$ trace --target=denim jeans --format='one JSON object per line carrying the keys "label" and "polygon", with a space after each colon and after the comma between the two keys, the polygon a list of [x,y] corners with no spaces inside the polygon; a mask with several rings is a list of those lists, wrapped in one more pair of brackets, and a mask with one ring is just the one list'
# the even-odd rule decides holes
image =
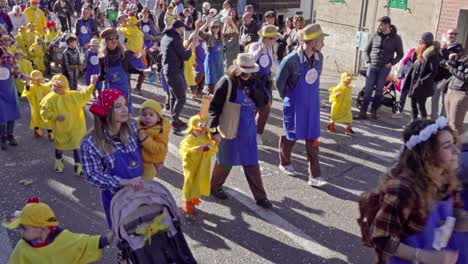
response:
{"label": "denim jeans", "polygon": [[371,112],[376,112],[379,108],[385,82],[389,74],[391,69],[390,69],[385,66],[378,66],[370,65],[367,70],[367,75],[365,89],[365,94],[363,102],[361,107],[360,112],[364,113],[367,112],[368,107],[371,100],[373,90],[375,89],[375,93],[372,105]]}
{"label": "denim jeans", "polygon": [[[431,118],[437,118],[439,115],[440,112],[440,116],[446,116],[445,104],[444,99],[445,101],[445,95],[441,90],[437,88],[437,84],[436,87],[434,89],[434,94],[431,99]],[[440,111],[439,112],[439,107],[440,97],[442,96],[441,104],[442,103]]]}

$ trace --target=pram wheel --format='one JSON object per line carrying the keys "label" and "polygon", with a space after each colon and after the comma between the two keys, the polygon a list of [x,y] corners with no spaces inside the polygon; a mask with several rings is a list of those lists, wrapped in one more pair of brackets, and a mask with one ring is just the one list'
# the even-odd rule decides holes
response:
{"label": "pram wheel", "polygon": [[360,109],[362,105],[364,99],[365,91],[365,87],[363,87],[363,88],[358,94],[356,101],[356,108]]}
{"label": "pram wheel", "polygon": [[392,113],[394,114],[398,112],[400,107],[400,106],[399,102],[395,102],[393,106],[392,107]]}

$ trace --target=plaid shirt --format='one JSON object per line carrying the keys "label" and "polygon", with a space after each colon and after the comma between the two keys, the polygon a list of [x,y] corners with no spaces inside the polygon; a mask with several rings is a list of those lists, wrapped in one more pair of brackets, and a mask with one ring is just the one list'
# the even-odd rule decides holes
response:
{"label": "plaid shirt", "polygon": [[[109,190],[112,192],[116,192],[121,188],[119,176],[111,174],[111,172],[114,167],[114,158],[113,153],[108,154],[99,149],[95,141],[89,133],[83,138],[80,149],[81,163],[86,176],[87,181],[91,184],[103,190]],[[130,133],[127,146],[118,140],[112,140],[112,146],[113,152],[122,151],[120,152],[128,153],[136,151],[139,151],[138,142],[136,135],[137,130],[136,121],[132,120],[131,122]],[[105,130],[106,137],[110,137],[107,131]]]}
{"label": "plaid shirt", "polygon": [[[384,195],[382,204],[374,220],[372,228],[371,238],[375,245],[379,260],[377,263],[387,263],[384,261],[394,254],[398,247],[400,242],[409,236],[423,230],[426,224],[426,217],[421,215],[419,211],[419,200],[414,189],[414,183],[402,176],[397,178],[393,178],[387,181],[380,191]],[[453,193],[454,203],[455,208],[461,207],[458,193]],[[439,195],[440,199],[446,198],[449,194],[445,192]]]}
{"label": "plaid shirt", "polygon": [[14,79],[18,79],[23,77],[23,76],[20,72],[15,69],[16,63],[16,61],[15,56],[9,53],[5,46],[1,45],[0,48],[0,66],[8,65],[11,67],[10,71]]}

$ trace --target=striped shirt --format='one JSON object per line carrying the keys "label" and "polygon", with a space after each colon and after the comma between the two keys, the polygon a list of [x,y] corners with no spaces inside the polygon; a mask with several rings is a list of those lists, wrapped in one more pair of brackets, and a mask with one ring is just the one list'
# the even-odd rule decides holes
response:
{"label": "striped shirt", "polygon": [[[91,134],[85,136],[82,141],[80,149],[81,163],[86,176],[87,181],[91,184],[103,190],[109,190],[112,192],[116,192],[121,188],[120,183],[120,177],[111,173],[114,167],[114,153],[117,152],[129,153],[138,151],[137,125],[135,120],[131,120],[130,133],[127,145],[123,144],[117,136],[111,139],[113,153],[106,153],[100,150]],[[107,130],[104,130],[106,137],[110,139],[111,138]]]}

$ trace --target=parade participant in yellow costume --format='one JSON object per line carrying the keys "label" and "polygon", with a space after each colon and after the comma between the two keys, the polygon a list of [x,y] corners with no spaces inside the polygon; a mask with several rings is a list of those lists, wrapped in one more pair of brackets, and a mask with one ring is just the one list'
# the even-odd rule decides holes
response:
{"label": "parade participant in yellow costume", "polygon": [[144,35],[140,28],[139,29],[139,24],[137,18],[131,15],[127,20],[127,25],[120,27],[119,30],[125,38],[125,45],[129,51],[133,53],[134,57],[132,61],[133,66],[137,68],[146,68],[143,62],[142,56],[144,41]]}
{"label": "parade participant in yellow costume", "polygon": [[73,150],[75,165],[74,167],[75,175],[82,175],[82,168],[80,163],[79,152],[80,144],[82,139],[86,133],[86,125],[83,107],[89,102],[94,91],[94,87],[98,79],[97,75],[92,77],[92,84],[88,86],[86,90],[80,91],[70,91],[67,78],[63,74],[54,75],[51,81],[53,92],[48,94],[41,102],[41,108],[40,113],[43,119],[49,123],[54,132],[55,154],[55,172],[63,172],[64,166],[62,155],[64,150]]}
{"label": "parade participant in yellow costume", "polygon": [[43,263],[54,264],[58,264],[67,263],[71,264],[90,263],[98,261],[101,257],[102,249],[112,243],[114,235],[110,233],[105,236],[81,234],[73,233],[65,229],[59,228],[59,224],[53,211],[47,204],[40,202],[38,198],[34,197],[29,199],[17,218],[4,226],[10,229],[19,229],[22,239],[18,242],[9,259],[8,263],[15,264]]}
{"label": "parade participant in yellow costume", "polygon": [[47,25],[47,19],[45,15],[42,10],[38,7],[39,3],[39,0],[31,0],[30,2],[30,6],[25,9],[24,12],[27,18],[30,23],[34,23],[37,27],[37,31],[40,37],[43,37],[45,33]]}
{"label": "parade participant in yellow costume", "polygon": [[352,86],[350,85],[352,80],[352,76],[349,72],[344,72],[341,76],[341,80],[340,84],[336,86],[329,89],[330,92],[329,101],[332,105],[331,110],[331,117],[328,129],[331,133],[336,131],[335,123],[343,123],[348,124],[345,130],[345,135],[350,135],[354,134],[354,132],[351,125],[352,121]]}
{"label": "parade participant in yellow costume", "polygon": [[31,46],[29,49],[34,68],[43,72],[44,71],[46,70],[45,59],[46,61],[45,55],[46,57],[46,49],[43,43],[43,41],[41,37],[37,36],[35,42]]}
{"label": "parade participant in yellow costume", "polygon": [[[186,83],[186,86],[190,87],[192,94],[192,99],[196,99],[197,95],[196,87],[196,84],[193,72],[194,72],[195,60],[196,55],[195,52],[196,45],[192,45],[192,54],[189,59],[190,60],[184,61],[184,75]],[[184,42],[184,46],[186,49],[189,45],[191,43],[187,40],[186,39]],[[198,42],[198,38],[194,37],[193,42]]]}
{"label": "parade participant in yellow costume", "polygon": [[4,43],[4,45],[7,49],[8,52],[12,55],[14,55],[16,52],[17,48],[14,44],[14,39],[8,35],[2,35],[0,40]]}
{"label": "parade participant in yellow costume", "polygon": [[45,35],[45,41],[47,44],[51,42],[54,38],[62,34],[62,32],[58,31],[56,27],[56,23],[53,21],[51,20],[47,22],[47,27],[48,29],[46,34]]}
{"label": "parade participant in yellow costume", "polygon": [[[21,49],[18,49],[15,54],[16,63],[18,67],[19,72],[25,76],[30,76],[31,72],[33,71],[33,67],[31,62],[29,60],[25,59],[25,55]],[[15,78],[14,82],[15,81],[16,88],[19,94],[21,94],[26,86],[22,80],[16,80]]]}
{"label": "parade participant in yellow costume", "polygon": [[26,89],[23,90],[22,97],[26,97],[28,100],[30,105],[31,117],[30,128],[34,130],[34,135],[37,139],[41,137],[41,129],[47,129],[49,139],[53,139],[52,131],[50,128],[50,124],[46,124],[40,115],[40,103],[45,96],[51,92],[51,88],[43,83],[44,78],[42,72],[35,70],[30,74],[30,84],[26,85]]}
{"label": "parade participant in yellow costume", "polygon": [[207,121],[199,115],[195,115],[190,118],[188,125],[188,127],[185,132],[188,135],[180,142],[180,153],[182,158],[182,162],[184,174],[184,183],[182,192],[185,203],[183,210],[187,215],[192,216],[195,211],[195,206],[199,205],[201,196],[210,196],[210,180],[211,158],[217,153],[218,149],[208,133],[207,126]]}
{"label": "parade participant in yellow costume", "polygon": [[158,171],[162,168],[168,149],[169,134],[170,126],[170,119],[163,117],[163,116],[160,104],[151,99],[143,102],[141,109],[141,115],[138,119],[138,136],[141,146],[143,165],[143,179],[147,180],[151,180],[156,176]]}
{"label": "parade participant in yellow costume", "polygon": [[18,45],[18,49],[20,49],[24,51],[28,51],[29,47],[26,42],[26,37],[28,29],[26,26],[22,25],[18,30],[18,34],[15,37],[15,41],[16,41]]}
{"label": "parade participant in yellow costume", "polygon": [[24,48],[23,46],[24,51],[26,51],[28,60],[32,60],[33,59],[31,54],[29,50],[30,48],[34,43],[36,39],[39,35],[36,30],[36,27],[34,23],[28,23],[27,28],[27,30],[24,35]]}

